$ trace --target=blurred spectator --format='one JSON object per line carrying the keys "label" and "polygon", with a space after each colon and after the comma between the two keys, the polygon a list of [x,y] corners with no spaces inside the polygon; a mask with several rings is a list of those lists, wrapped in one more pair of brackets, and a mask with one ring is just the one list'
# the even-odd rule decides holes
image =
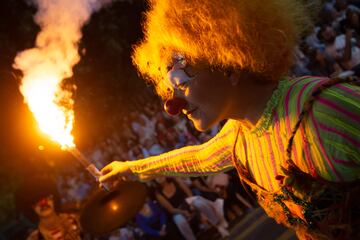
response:
{"label": "blurred spectator", "polygon": [[225,216],[227,221],[233,221],[244,213],[244,207],[249,209],[253,208],[252,204],[246,199],[243,196],[243,192],[239,192],[244,188],[240,185],[235,183],[235,180],[230,180],[231,178],[229,174],[223,173],[218,174],[214,175],[208,177],[208,185],[212,188],[216,189],[217,193],[224,199],[224,208]]}
{"label": "blurred spectator", "polygon": [[304,38],[304,43],[310,48],[320,48],[318,49],[324,48],[324,44],[321,42],[320,41],[317,36],[319,31],[320,31],[320,27],[316,26],[310,34]]}
{"label": "blurred spectator", "polygon": [[327,58],[322,50],[318,48],[311,48],[313,49],[309,49],[308,56],[309,54],[309,62],[307,66],[307,67],[311,72],[313,74],[317,76],[337,76],[342,70],[338,63],[333,59],[331,58]]}
{"label": "blurred spectator", "polygon": [[16,195],[16,202],[17,206],[22,213],[31,220],[38,221],[37,228],[30,233],[27,239],[30,240],[38,240],[43,239],[47,240],[60,239],[71,239],[78,240],[82,239],[82,235],[79,220],[77,214],[63,213],[60,212],[60,200],[56,185],[52,180],[47,177],[35,177],[23,183],[18,189]]}
{"label": "blurred spectator", "polygon": [[158,155],[165,152],[165,151],[156,141],[151,139],[147,139],[144,144],[144,147],[142,147],[142,151],[143,157],[147,158],[147,157],[151,156]]}
{"label": "blurred spectator", "polygon": [[338,13],[337,9],[335,8],[333,3],[328,2],[328,3],[323,4],[319,13],[319,17],[320,17],[321,24],[330,24],[336,20],[339,14]]}
{"label": "blurred spectator", "polygon": [[136,217],[136,222],[139,227],[143,230],[145,239],[173,239],[171,240],[181,239],[176,228],[173,223],[168,221],[166,212],[160,207],[156,201],[149,199],[145,203],[143,207],[139,212]]}
{"label": "blurred spectator", "polygon": [[296,47],[295,50],[295,63],[292,69],[292,72],[294,76],[300,76],[307,75],[311,75],[310,71],[307,68],[309,61],[308,57],[298,48],[300,47]]}
{"label": "blurred spectator", "polygon": [[217,225],[218,226],[226,228],[228,227],[228,223],[225,218],[224,209],[224,199],[220,197],[220,196],[216,189],[209,187],[205,180],[201,177],[194,177],[196,178],[191,178],[191,184],[193,188],[194,195],[198,195],[204,197],[212,206],[215,211],[215,212],[219,218],[219,221]]}
{"label": "blurred spectator", "polygon": [[[184,224],[184,220],[186,219],[191,222],[193,227],[197,228],[199,224],[199,219],[196,218],[197,214],[201,214],[208,222],[218,230],[222,237],[230,235],[226,228],[227,226],[223,224],[221,217],[216,211],[213,205],[207,200],[198,195],[194,197],[189,187],[180,180],[171,178],[160,177],[155,179],[159,186],[156,196],[160,204],[172,214],[173,220],[178,227],[180,231],[186,239],[193,239],[194,234],[188,224]],[[192,210],[198,211],[196,213]]]}
{"label": "blurred spectator", "polygon": [[176,225],[181,233],[182,236],[187,240],[191,240],[196,239],[195,234],[191,226],[197,227],[198,220],[195,213],[191,210],[190,206],[186,203],[185,198],[192,195],[189,189],[188,189],[182,185],[178,185],[175,180],[168,178],[160,177],[155,179],[158,187],[156,194],[156,198],[160,205],[164,207],[168,212],[170,214],[173,221]]}

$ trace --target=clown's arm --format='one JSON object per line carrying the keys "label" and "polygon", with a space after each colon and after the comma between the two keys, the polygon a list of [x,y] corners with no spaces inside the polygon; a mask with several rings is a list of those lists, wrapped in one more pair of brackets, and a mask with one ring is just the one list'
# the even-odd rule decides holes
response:
{"label": "clown's arm", "polygon": [[142,180],[148,180],[157,176],[196,176],[209,175],[214,173],[223,172],[233,168],[232,159],[232,153],[237,132],[237,123],[233,120],[228,120],[228,121],[217,135],[207,142],[201,145],[189,146],[178,149],[162,154],[139,160],[122,162],[118,161],[115,161],[104,167],[102,171],[103,176],[99,179],[102,183],[115,180],[122,177],[129,178],[136,178]]}

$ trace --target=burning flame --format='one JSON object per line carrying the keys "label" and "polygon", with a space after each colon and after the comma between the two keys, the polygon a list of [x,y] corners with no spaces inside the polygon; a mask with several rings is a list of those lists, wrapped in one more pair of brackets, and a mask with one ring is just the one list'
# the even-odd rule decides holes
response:
{"label": "burning flame", "polygon": [[65,149],[75,147],[74,138],[71,133],[74,121],[74,117],[72,93],[70,90],[62,88],[62,83],[63,79],[73,76],[72,67],[79,62],[80,58],[78,52],[78,44],[82,36],[81,32],[81,28],[89,19],[92,12],[100,9],[103,4],[112,1],[110,0],[33,0],[34,4],[38,7],[38,11],[34,18],[36,23],[41,27],[41,31],[37,36],[35,48],[26,50],[18,54],[15,59],[14,68],[20,69],[23,73],[22,83],[20,89],[25,101],[34,115],[42,131],[50,136],[52,140],[58,142]]}
{"label": "burning flame", "polygon": [[[41,72],[32,76],[27,76],[23,78],[23,83],[20,89],[30,109],[33,113],[38,123],[41,130],[61,145],[63,149],[68,148],[75,147],[74,139],[71,133],[72,131],[74,119],[73,102],[71,98],[71,92],[62,89],[59,85],[62,79],[54,74],[45,74]],[[66,101],[68,102],[67,106],[61,106],[58,102],[60,101]]]}

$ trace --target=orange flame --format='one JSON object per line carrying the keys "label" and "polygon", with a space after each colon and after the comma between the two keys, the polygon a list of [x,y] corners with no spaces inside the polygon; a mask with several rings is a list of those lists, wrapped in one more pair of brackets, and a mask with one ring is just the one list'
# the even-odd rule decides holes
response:
{"label": "orange flame", "polygon": [[15,59],[14,68],[20,69],[24,75],[20,89],[29,108],[33,112],[41,130],[47,134],[55,141],[61,144],[63,149],[71,148],[75,147],[73,135],[71,135],[74,119],[73,103],[71,91],[62,88],[61,83],[64,78],[68,78],[72,76],[72,67],[79,62],[80,58],[78,52],[78,44],[81,38],[81,27],[89,20],[91,13],[98,10],[105,4],[111,2],[111,0],[55,0],[51,1],[45,0],[32,0],[39,9],[33,20],[42,28],[36,39],[36,47],[19,53]]}
{"label": "orange flame", "polygon": [[[71,92],[60,89],[59,83],[61,79],[59,76],[41,73],[32,79],[30,76],[24,77],[22,86],[20,88],[30,109],[33,113],[39,125],[40,129],[51,137],[51,139],[59,143],[63,149],[68,148],[75,147],[74,138],[71,134],[73,126],[74,116],[74,112],[72,108],[73,102],[71,99]],[[69,106],[62,106],[57,103],[60,100],[57,98],[64,98],[63,100],[70,102]]]}

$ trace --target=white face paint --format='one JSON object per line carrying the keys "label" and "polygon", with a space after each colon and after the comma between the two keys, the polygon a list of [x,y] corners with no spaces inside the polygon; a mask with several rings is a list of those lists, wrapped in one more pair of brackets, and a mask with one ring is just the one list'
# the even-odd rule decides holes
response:
{"label": "white face paint", "polygon": [[176,89],[180,88],[178,87],[186,83],[192,79],[192,78],[187,75],[183,69],[179,69],[177,70],[172,70],[168,72],[168,78],[170,81],[172,87]]}
{"label": "white face paint", "polygon": [[228,90],[229,81],[221,71],[212,71],[209,69],[196,69],[186,63],[185,58],[178,58],[168,73],[168,82],[169,86],[174,92],[174,97],[184,99],[187,103],[182,111],[194,124],[197,129],[201,131],[206,130],[224,118],[223,111],[226,108],[228,99]]}
{"label": "white face paint", "polygon": [[182,57],[181,58],[174,60],[176,61],[174,65],[173,65],[171,69],[168,73],[167,78],[169,80],[170,84],[173,89],[181,89],[181,85],[182,86],[187,83],[195,77],[193,76],[189,76],[189,75],[185,70],[185,69],[187,66],[186,60]]}

